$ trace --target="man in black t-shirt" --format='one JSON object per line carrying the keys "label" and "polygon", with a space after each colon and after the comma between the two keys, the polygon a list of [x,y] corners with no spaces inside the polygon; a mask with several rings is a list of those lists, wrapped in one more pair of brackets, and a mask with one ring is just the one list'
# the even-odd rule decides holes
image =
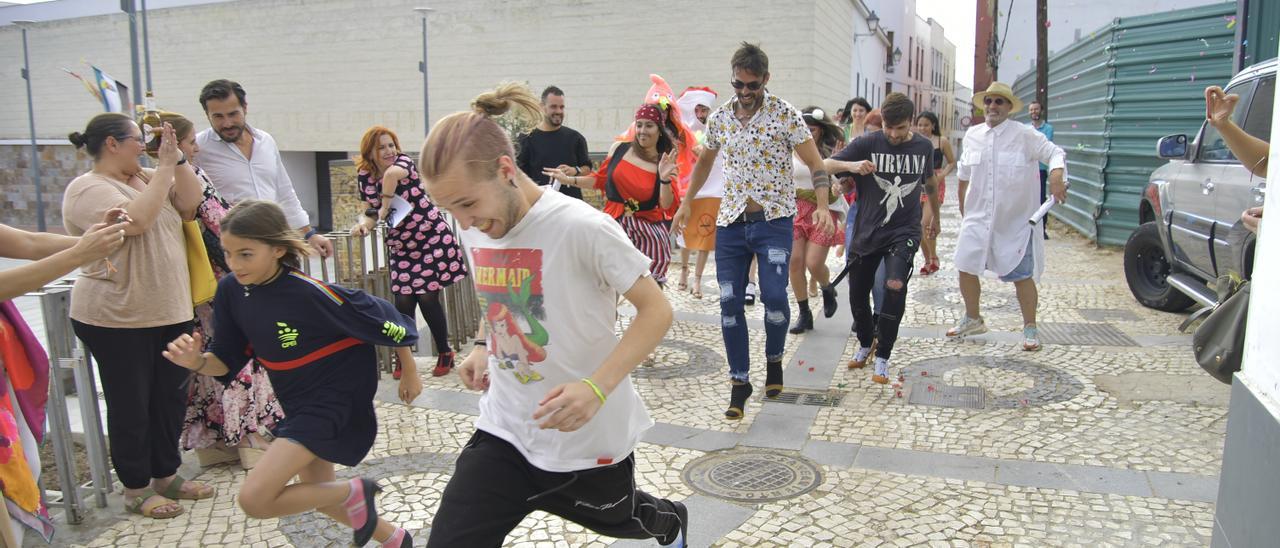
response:
{"label": "man in black t-shirt", "polygon": [[[888,364],[906,302],[907,284],[913,270],[913,260],[921,239],[921,192],[925,192],[934,215],[929,231],[937,235],[939,203],[933,178],[932,144],[926,137],[910,132],[915,106],[904,94],[892,93],[886,97],[881,107],[883,130],[859,137],[824,163],[830,173],[853,172],[857,191],[858,212],[849,251],[850,302],[859,346],[850,368],[863,368],[873,352],[873,339],[878,329],[878,342],[875,346],[875,371],[871,380],[881,384],[888,384]],[[885,298],[877,324],[873,324],[869,295],[874,283],[875,273],[882,261],[885,269]]]}
{"label": "man in black t-shirt", "polygon": [[[578,132],[563,125],[565,110],[564,92],[556,86],[549,86],[543,91],[541,101],[544,117],[538,127],[518,139],[517,163],[520,169],[540,186],[551,185],[551,181],[543,172],[544,168],[567,169],[569,174],[575,176],[591,172],[592,166],[585,138]],[[562,193],[582,200],[582,192],[578,187],[564,186],[558,189]]]}

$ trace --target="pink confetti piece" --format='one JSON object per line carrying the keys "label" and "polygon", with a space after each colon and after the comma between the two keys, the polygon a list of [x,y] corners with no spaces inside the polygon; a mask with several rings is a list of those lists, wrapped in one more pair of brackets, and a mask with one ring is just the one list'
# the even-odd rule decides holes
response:
{"label": "pink confetti piece", "polygon": [[902,390],[901,392],[900,390],[896,392],[896,397],[898,398],[902,398]]}
{"label": "pink confetti piece", "polygon": [[1073,123],[1071,126],[1074,129],[1078,128],[1078,124]]}
{"label": "pink confetti piece", "polygon": [[1047,28],[1051,27],[1051,21],[1047,20],[1045,22],[1045,27]]}
{"label": "pink confetti piece", "polygon": [[928,392],[935,392],[935,387],[932,385],[928,385],[927,388]]}
{"label": "pink confetti piece", "polygon": [[926,371],[921,371],[921,376],[925,376],[926,377],[928,376],[928,372]]}
{"label": "pink confetti piece", "polygon": [[810,372],[814,372],[815,370],[815,368],[813,367],[809,367],[808,370]]}

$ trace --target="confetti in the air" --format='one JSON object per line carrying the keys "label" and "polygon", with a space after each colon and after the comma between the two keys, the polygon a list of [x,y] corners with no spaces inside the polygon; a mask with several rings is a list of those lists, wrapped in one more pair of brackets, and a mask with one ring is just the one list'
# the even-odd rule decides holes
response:
{"label": "confetti in the air", "polygon": [[1233,29],[1236,24],[1236,16],[1226,16],[1223,18],[1227,21],[1226,28],[1229,29]]}
{"label": "confetti in the air", "polygon": [[1153,65],[1151,68],[1151,71],[1150,69],[1149,74],[1153,74],[1154,73],[1157,71],[1157,67]]}

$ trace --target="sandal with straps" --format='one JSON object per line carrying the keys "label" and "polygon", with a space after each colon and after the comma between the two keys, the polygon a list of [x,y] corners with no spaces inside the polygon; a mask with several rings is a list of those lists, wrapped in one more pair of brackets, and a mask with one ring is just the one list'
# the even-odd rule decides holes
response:
{"label": "sandal with straps", "polygon": [[188,480],[180,475],[175,475],[161,494],[163,496],[175,500],[202,500],[214,497],[216,494],[216,489],[211,486],[198,482],[190,482],[194,490],[183,491],[182,487],[188,483]]}
{"label": "sandal with straps", "polygon": [[[125,502],[125,508],[127,512],[143,516],[152,519],[170,519],[183,514],[186,510],[176,501],[155,492],[152,488],[148,487],[142,494]],[[156,510],[164,506],[172,506],[177,509],[167,512],[161,512]],[[155,501],[148,506],[147,501]]]}

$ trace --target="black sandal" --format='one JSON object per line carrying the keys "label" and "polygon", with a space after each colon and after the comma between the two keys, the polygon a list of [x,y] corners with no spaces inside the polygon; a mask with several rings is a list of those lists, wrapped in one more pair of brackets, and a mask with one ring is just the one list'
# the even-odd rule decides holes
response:
{"label": "black sandal", "polygon": [[783,380],[783,372],[782,363],[780,362],[767,362],[765,394],[766,398],[775,398],[782,393],[784,389]]}

